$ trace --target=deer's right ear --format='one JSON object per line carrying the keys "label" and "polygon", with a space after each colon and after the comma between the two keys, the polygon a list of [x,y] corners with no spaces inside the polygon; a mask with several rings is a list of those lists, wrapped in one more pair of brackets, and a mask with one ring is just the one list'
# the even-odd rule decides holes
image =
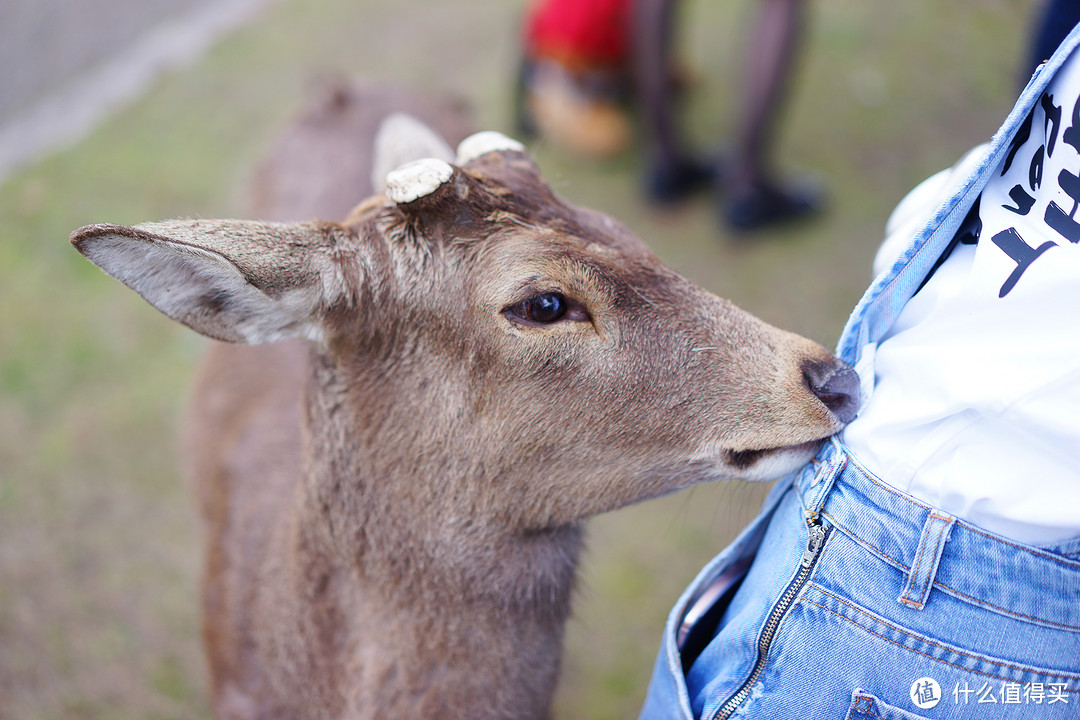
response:
{"label": "deer's right ear", "polygon": [[80,252],[106,272],[127,285],[163,313],[208,337],[234,343],[257,344],[299,337],[318,344],[323,342],[322,318],[326,309],[346,292],[341,260],[346,253],[340,243],[346,230],[330,223],[286,224],[228,220],[219,221],[179,220],[128,227],[102,224],[83,227],[72,234],[71,241]]}

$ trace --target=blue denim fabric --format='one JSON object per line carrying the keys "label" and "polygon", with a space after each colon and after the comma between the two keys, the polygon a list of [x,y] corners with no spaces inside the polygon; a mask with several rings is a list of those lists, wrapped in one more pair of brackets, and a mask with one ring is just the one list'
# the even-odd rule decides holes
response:
{"label": "blue denim fabric", "polygon": [[[1080,718],[1080,541],[1053,549],[1024,546],[971,525],[889,487],[866,470],[838,440],[828,442],[813,463],[777,485],[757,519],[692,582],[670,614],[641,718],[813,718],[1000,718],[1010,720]],[[1009,142],[1050,80],[1080,42],[1080,29],[1073,31],[1052,59],[1038,69],[981,160],[933,215],[891,269],[875,280],[850,316],[837,354],[871,376],[873,349],[941,254],[1008,148]],[[706,643],[687,670],[677,642],[686,616],[702,604],[695,602],[736,568],[749,565],[744,578],[713,605],[720,617],[715,628],[706,626]],[[812,526],[825,534],[819,552],[807,552]]]}
{"label": "blue denim fabric", "polygon": [[[745,718],[842,718],[846,717],[1055,719],[1080,717],[1080,558],[1014,543],[945,514],[882,483],[858,463],[839,441],[828,443],[815,463],[775,489],[762,516],[696,580],[673,612],[642,718],[712,718],[743,685],[749,692],[730,716]],[[680,654],[669,641],[695,595],[737,558],[756,551],[756,559],[731,599],[713,639],[683,676]],[[766,619],[796,576],[808,541],[808,516],[822,527],[826,537],[809,573],[778,625],[756,676]]]}

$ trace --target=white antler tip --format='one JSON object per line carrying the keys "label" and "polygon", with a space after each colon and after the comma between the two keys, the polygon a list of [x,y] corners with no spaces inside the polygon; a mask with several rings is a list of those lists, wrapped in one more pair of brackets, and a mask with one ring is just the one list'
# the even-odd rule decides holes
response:
{"label": "white antler tip", "polygon": [[458,145],[457,152],[456,164],[463,165],[488,153],[499,151],[506,151],[525,152],[525,145],[497,131],[482,131],[469,136]]}
{"label": "white antler tip", "polygon": [[453,167],[445,161],[433,158],[426,158],[410,162],[386,174],[386,196],[395,203],[409,203],[434,192],[452,177]]}

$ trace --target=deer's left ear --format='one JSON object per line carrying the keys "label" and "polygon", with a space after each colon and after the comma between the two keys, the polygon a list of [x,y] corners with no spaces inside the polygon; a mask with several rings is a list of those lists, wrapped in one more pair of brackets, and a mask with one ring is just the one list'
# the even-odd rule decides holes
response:
{"label": "deer's left ear", "polygon": [[345,270],[341,259],[357,244],[344,242],[346,230],[328,222],[287,224],[229,220],[178,220],[131,227],[101,224],[83,227],[72,234],[71,241],[84,256],[131,288],[164,314],[211,338],[236,343],[257,344],[297,337],[316,343],[323,343],[322,319],[326,309],[346,292]]}

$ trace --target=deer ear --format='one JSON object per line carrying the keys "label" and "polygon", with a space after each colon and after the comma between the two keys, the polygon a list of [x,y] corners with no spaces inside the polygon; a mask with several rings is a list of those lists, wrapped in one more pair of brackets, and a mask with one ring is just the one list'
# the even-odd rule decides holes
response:
{"label": "deer ear", "polygon": [[376,194],[386,191],[386,178],[388,173],[411,162],[425,158],[433,158],[450,163],[454,158],[454,152],[444,139],[433,130],[412,116],[401,113],[394,113],[383,120],[375,137],[371,180]]}
{"label": "deer ear", "polygon": [[246,344],[257,344],[299,337],[319,344],[324,340],[321,319],[326,307],[344,292],[344,281],[331,253],[346,230],[328,223],[279,224],[250,221],[178,220],[127,227],[101,224],[83,227],[72,234],[71,241],[78,250],[106,272],[127,285],[164,314],[213,339]]}

